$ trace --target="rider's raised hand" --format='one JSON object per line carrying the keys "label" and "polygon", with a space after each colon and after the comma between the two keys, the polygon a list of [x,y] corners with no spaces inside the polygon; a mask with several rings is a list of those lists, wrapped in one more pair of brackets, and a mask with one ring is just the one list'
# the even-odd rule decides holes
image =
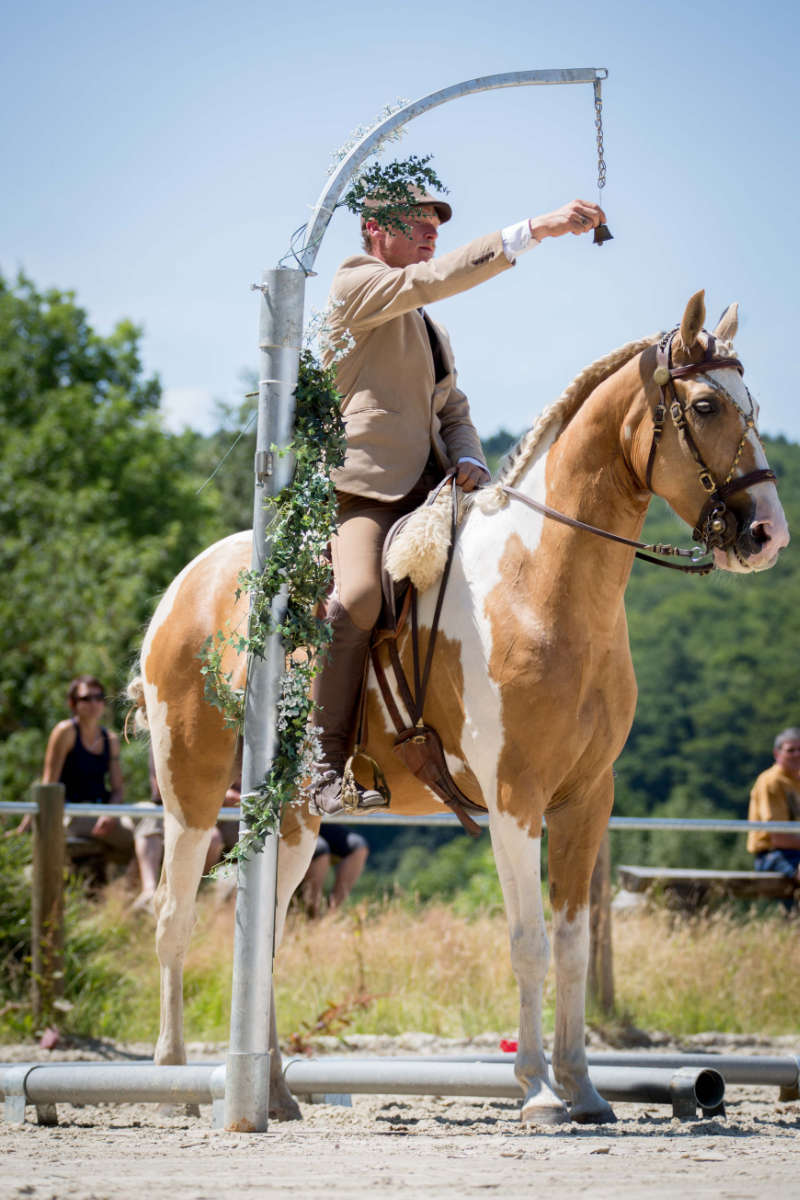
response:
{"label": "rider's raised hand", "polygon": [[603,211],[596,203],[577,199],[552,212],[528,219],[532,235],[538,242],[548,237],[559,237],[570,232],[577,235],[589,232],[607,220]]}

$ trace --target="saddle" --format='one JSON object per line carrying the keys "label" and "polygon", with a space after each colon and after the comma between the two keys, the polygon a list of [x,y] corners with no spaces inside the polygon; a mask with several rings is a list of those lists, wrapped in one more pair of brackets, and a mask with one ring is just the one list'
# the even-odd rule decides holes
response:
{"label": "saddle", "polygon": [[[395,753],[412,773],[453,811],[470,836],[480,836],[481,829],[469,814],[487,811],[463,793],[453,779],[448,768],[441,739],[436,729],[423,720],[425,697],[431,669],[441,610],[453,556],[458,508],[454,473],[450,472],[428,498],[426,506],[432,505],[443,487],[452,486],[452,509],[450,535],[424,665],[420,664],[417,612],[418,588],[407,578],[395,583],[387,564],[397,537],[409,521],[417,517],[418,510],[401,518],[390,530],[384,546],[382,567],[383,609],[370,646],[370,658],[381,693],[397,734],[393,747]],[[361,748],[366,739],[366,672],[359,704],[354,753],[347,766],[352,773],[352,760],[361,757],[371,761]],[[411,638],[413,661],[413,691],[402,665],[397,647],[398,636],[407,625],[409,614],[411,619]],[[386,643],[389,659],[398,694],[408,715],[408,721],[404,720],[381,661],[380,649]],[[373,773],[378,790],[388,789],[379,766],[372,762]]]}

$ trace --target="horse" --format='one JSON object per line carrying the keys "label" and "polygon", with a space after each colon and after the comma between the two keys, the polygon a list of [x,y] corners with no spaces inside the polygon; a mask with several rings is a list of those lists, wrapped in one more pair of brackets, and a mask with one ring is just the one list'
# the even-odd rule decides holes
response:
{"label": "horse", "polygon": [[[590,877],[613,804],[613,764],[624,745],[634,717],[636,690],[623,598],[650,497],[658,493],[704,542],[717,568],[739,575],[772,567],[790,536],[755,424],[757,413],[733,350],[738,306],[729,306],[712,335],[705,331],[704,292],[692,296],[675,331],[629,343],[586,369],[520,440],[496,481],[468,498],[455,544],[425,708],[425,721],[439,730],[450,774],[466,797],[485,808],[508,920],[511,961],[521,997],[515,1073],[522,1090],[521,1120],[530,1124],[614,1121],[614,1112],[589,1081],[585,1049],[585,986],[589,945]],[[207,847],[222,798],[234,774],[238,736],[205,699],[200,648],[216,629],[246,627],[245,597],[235,598],[238,573],[249,564],[251,534],[235,534],[206,549],[175,578],[159,603],[142,644],[139,676],[129,691],[148,725],[165,812],[165,858],[154,906],[162,984],[156,1063],[183,1063],[182,968]],[[391,753],[396,733],[372,671],[366,700],[369,752],[385,769],[393,810],[403,813],[442,812],[444,804]],[[311,860],[320,821],[301,800],[282,814],[275,939],[282,936],[287,907]],[[542,1039],[542,987],[550,952],[540,885],[540,845],[546,818],[557,1002],[551,1087]],[[282,1078],[273,1007],[269,1112],[280,1119],[300,1113]],[[419,638],[423,655],[437,595],[434,587],[419,597]],[[242,687],[246,663],[228,646],[221,667]],[[411,656],[407,632],[397,646],[407,670]],[[544,502],[563,518],[553,521],[541,511]]]}

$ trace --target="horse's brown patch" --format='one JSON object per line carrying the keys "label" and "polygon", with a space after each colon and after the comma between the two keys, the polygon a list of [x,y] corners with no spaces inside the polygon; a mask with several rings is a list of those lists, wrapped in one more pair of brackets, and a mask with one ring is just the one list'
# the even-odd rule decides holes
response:
{"label": "horse's brown patch", "polygon": [[[597,780],[604,777],[625,740],[636,696],[621,606],[606,613],[606,629],[596,622],[591,607],[604,592],[590,552],[583,557],[584,576],[573,563],[569,576],[557,570],[552,543],[564,535],[548,526],[535,553],[530,552],[516,533],[509,537],[500,559],[500,581],[487,597],[484,607],[493,633],[489,672],[500,692],[502,739],[497,762],[497,803],[499,811],[509,813],[530,837],[541,837],[544,813],[548,819],[551,898],[555,909],[567,905],[570,913],[582,904],[588,881],[581,860],[592,862],[609,814],[605,803],[596,803]],[[562,848],[560,830],[570,831]],[[572,622],[565,615],[570,607],[575,616]],[[607,685],[614,687],[612,704]],[[613,579],[616,569],[605,572]]]}
{"label": "horse's brown patch", "polygon": [[321,818],[309,815],[305,804],[290,804],[284,808],[281,819],[280,832],[282,841],[292,848],[300,844],[304,829],[309,829],[315,836],[318,834]]}
{"label": "horse's brown patch", "polygon": [[[234,600],[238,571],[247,565],[249,547],[243,543],[228,547],[229,561],[222,566],[214,553],[203,557],[188,570],[174,594],[172,607],[152,637],[143,666],[146,679],[156,687],[158,702],[167,705],[166,724],[170,734],[170,749],[167,764],[171,788],[187,826],[203,829],[213,826],[226,789],[232,781],[237,734],[225,726],[222,714],[205,699],[200,653],[209,633],[226,629],[246,618],[246,597]],[[229,646],[223,656],[223,670],[233,672],[233,685],[242,687],[245,665]]]}
{"label": "horse's brown patch", "polygon": [[600,844],[606,829],[613,802],[613,775],[608,767],[595,781],[588,783],[582,795],[547,811],[549,895],[553,911],[564,909],[571,922],[580,910],[588,905],[592,873]]}

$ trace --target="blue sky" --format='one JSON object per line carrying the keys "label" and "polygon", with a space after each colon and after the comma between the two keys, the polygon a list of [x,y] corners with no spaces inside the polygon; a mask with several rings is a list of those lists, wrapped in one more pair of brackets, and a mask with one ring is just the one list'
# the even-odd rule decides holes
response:
{"label": "blue sky", "polygon": [[[162,378],[168,420],[209,429],[214,398],[236,402],[244,392],[240,375],[257,363],[257,299],[248,286],[277,262],[325,183],[330,156],[351,133],[399,98],[412,99],[473,76],[530,68],[604,66],[607,184],[603,198],[615,240],[601,249],[573,237],[547,242],[498,279],[439,305],[435,315],[451,330],[462,384],[480,432],[522,431],[587,362],[630,339],[677,323],[691,292],[706,287],[710,324],[733,298],[742,302],[738,349],[762,409],[761,428],[800,440],[792,330],[800,328],[796,282],[800,20],[797,5],[713,0],[652,5],[619,0],[557,6],[511,0],[500,6],[450,0],[424,5],[306,3],[295,7],[248,0],[73,4],[31,0],[5,16],[0,65],[4,119],[0,143],[5,178],[0,196],[0,267],[7,276],[21,266],[38,285],[71,288],[103,334],[125,315],[143,327],[145,367]],[[441,250],[578,196],[597,198],[591,87],[520,88],[462,99],[415,120],[394,155],[432,152],[456,211],[440,238]],[[307,294],[309,308],[322,308],[335,265],[358,245],[356,220],[342,211],[331,222]]]}

